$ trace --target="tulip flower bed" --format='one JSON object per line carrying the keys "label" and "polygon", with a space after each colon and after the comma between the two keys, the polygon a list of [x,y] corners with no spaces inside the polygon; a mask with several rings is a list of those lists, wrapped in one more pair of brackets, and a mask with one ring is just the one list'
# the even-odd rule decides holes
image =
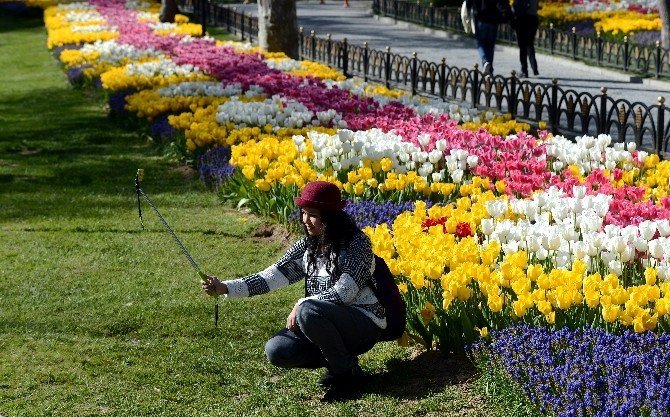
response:
{"label": "tulip flower bed", "polygon": [[629,1],[575,0],[573,1],[545,2],[541,3],[539,14],[545,25],[552,23],[557,27],[570,30],[573,26],[586,35],[601,32],[604,36],[621,39],[626,35],[630,36],[640,32],[659,32],[661,28],[661,21],[656,1],[648,0],[639,0]]}
{"label": "tulip flower bed", "polygon": [[[347,210],[372,240],[375,252],[386,260],[408,302],[408,337],[430,349],[461,350],[490,332],[504,341],[505,330],[520,324],[538,326],[558,338],[565,336],[564,328],[579,329],[599,328],[605,337],[635,338],[631,332],[649,335],[666,333],[670,328],[670,163],[636,149],[635,144],[612,144],[610,136],[582,137],[573,141],[541,131],[531,136],[528,126],[492,112],[466,109],[454,103],[436,102],[344,77],[335,71],[316,63],[294,61],[280,54],[263,52],[250,45],[195,37],[198,29],[182,17],[176,26],[155,24],[155,5],[117,0],[93,0],[46,9],[49,46],[55,50],[72,45],[58,55],[68,71],[78,70],[85,83],[99,82],[110,95],[110,107],[148,121],[158,136],[173,137],[198,164],[202,180],[213,185],[222,196],[257,213],[289,222],[296,217],[293,199],[306,182],[319,179],[336,183],[349,203]],[[557,415],[565,411],[553,396],[528,394],[542,409]],[[514,376],[535,372],[519,361],[505,371]],[[509,363],[494,343],[487,352],[493,363]],[[607,394],[600,385],[582,387],[594,398]],[[650,410],[657,406],[642,398],[640,407]],[[82,33],[74,27],[97,28]]]}

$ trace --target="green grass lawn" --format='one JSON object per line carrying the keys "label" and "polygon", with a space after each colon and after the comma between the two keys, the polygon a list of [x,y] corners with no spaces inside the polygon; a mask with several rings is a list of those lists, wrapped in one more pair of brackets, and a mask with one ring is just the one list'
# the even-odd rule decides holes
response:
{"label": "green grass lawn", "polygon": [[148,206],[144,204],[145,231],[140,230],[132,178],[138,168],[146,169],[144,187],[206,272],[229,278],[257,271],[277,259],[288,242],[284,232],[267,237],[253,237],[262,220],[224,207],[199,181],[192,169],[162,155],[161,147],[106,116],[102,95],[72,89],[56,60],[47,51],[42,20],[0,14],[0,264],[0,410],[1,416],[197,416],[410,415],[414,416],[519,415],[487,399],[473,366],[461,358],[381,344],[362,358],[362,366],[370,374],[369,383],[358,399],[331,405],[320,404],[321,390],[316,387],[319,371],[277,369],[266,362],[263,351],[265,339],[280,328],[302,290],[299,285],[259,298],[222,303],[219,330],[212,323],[213,301],[201,292],[196,275]]}

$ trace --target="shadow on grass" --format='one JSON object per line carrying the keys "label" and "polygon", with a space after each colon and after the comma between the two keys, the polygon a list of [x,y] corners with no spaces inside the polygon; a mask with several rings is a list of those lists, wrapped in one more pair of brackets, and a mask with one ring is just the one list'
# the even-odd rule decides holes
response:
{"label": "shadow on grass", "polygon": [[197,180],[197,172],[185,166],[175,166],[175,161],[164,156],[165,143],[153,143],[146,134],[148,127],[137,121],[109,117],[104,111],[105,100],[100,91],[73,90],[65,85],[17,92],[6,91],[0,98],[0,111],[9,122],[0,131],[0,195],[6,196],[6,208],[0,214],[0,221],[27,220],[37,217],[90,218],[126,209],[134,196],[134,177],[138,168],[145,168],[148,174],[145,183],[151,195],[163,193],[189,193],[203,188]]}
{"label": "shadow on grass", "polygon": [[475,364],[470,361],[465,354],[447,354],[437,351],[423,351],[414,358],[407,360],[391,360],[387,365],[389,371],[370,375],[366,379],[366,384],[361,393],[372,393],[390,397],[412,400],[417,400],[425,397],[430,394],[442,392],[446,386],[455,386],[468,383],[478,374]]}
{"label": "shadow on grass", "polygon": [[0,14],[13,18],[11,19],[3,19],[3,23],[0,27],[0,33],[44,26],[43,17],[43,9],[36,7],[27,7],[24,2],[16,2],[0,3]]}
{"label": "shadow on grass", "polygon": [[[85,92],[73,90],[65,82],[62,86],[25,90],[15,92],[7,91],[0,96],[0,107],[3,111],[3,117],[12,122],[3,127],[0,142],[15,142],[22,139],[47,140],[54,138],[76,138],[82,136],[100,136],[105,137],[113,134],[109,131],[118,129],[114,122],[103,111],[104,102],[101,92],[94,97],[85,97]],[[62,148],[68,145],[69,140],[57,142],[54,147]]]}

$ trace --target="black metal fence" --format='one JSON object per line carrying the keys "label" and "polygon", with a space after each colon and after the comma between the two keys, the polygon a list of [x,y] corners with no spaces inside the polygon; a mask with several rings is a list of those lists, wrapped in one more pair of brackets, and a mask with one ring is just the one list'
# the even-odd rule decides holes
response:
{"label": "black metal fence", "polygon": [[194,20],[198,22],[202,25],[204,34],[209,24],[219,27],[225,28],[227,32],[240,37],[242,41],[246,41],[253,42],[258,39],[258,18],[237,11],[236,6],[230,6],[224,3],[218,3],[205,0],[178,0],[179,9],[184,12],[189,13],[193,16]]}
{"label": "black metal fence", "polygon": [[[601,89],[601,94],[592,94],[561,87],[555,79],[550,85],[518,80],[514,73],[509,77],[484,75],[476,64],[472,69],[449,66],[444,59],[439,63],[421,60],[415,54],[411,57],[392,53],[389,47],[384,50],[370,49],[366,42],[362,46],[349,44],[346,38],[341,41],[326,37],[317,37],[314,32],[307,34],[300,30],[300,58],[323,63],[341,70],[346,77],[359,76],[365,80],[383,83],[388,87],[399,87],[417,94],[464,102],[479,108],[493,108],[511,115],[536,127],[546,123],[546,128],[554,133],[568,136],[610,134],[615,142],[636,142],[638,149],[657,153],[663,157],[670,157],[670,108],[665,105],[665,99],[660,96],[656,105],[611,98],[607,93],[606,87]],[[208,22],[227,29],[247,40],[257,38],[257,18],[245,15],[225,6],[209,3],[204,8],[197,5],[207,0],[194,0],[195,9],[206,9],[205,16]]]}
{"label": "black metal fence", "polygon": [[[659,77],[670,77],[670,51],[661,47],[658,40],[654,46],[632,43],[625,37],[623,42],[602,39],[598,32],[595,37],[577,34],[574,28],[570,31],[559,30],[550,25],[550,27],[540,27],[537,33],[535,46],[537,50],[586,62],[641,75]],[[406,0],[373,0],[373,14],[413,23],[428,27],[464,33],[459,9],[452,7],[433,7]],[[498,41],[516,44],[516,33],[507,25],[502,25],[498,33]]]}

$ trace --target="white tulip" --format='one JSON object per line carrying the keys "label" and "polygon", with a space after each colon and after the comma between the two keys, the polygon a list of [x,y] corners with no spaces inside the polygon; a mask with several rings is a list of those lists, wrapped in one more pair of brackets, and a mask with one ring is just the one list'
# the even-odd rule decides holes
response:
{"label": "white tulip", "polygon": [[657,228],[656,222],[645,220],[638,225],[640,236],[647,241],[652,240],[656,232]]}
{"label": "white tulip", "polygon": [[460,184],[463,178],[464,173],[462,170],[458,169],[451,173],[451,176],[454,183]]}
{"label": "white tulip", "polygon": [[507,210],[507,202],[503,200],[494,200],[486,203],[487,210],[492,217],[495,218],[502,216]]}
{"label": "white tulip", "polygon": [[549,234],[543,236],[543,240],[542,244],[545,249],[555,251],[559,249],[561,244],[561,236],[554,232],[550,232]]}
{"label": "white tulip", "polygon": [[494,229],[494,223],[493,219],[487,218],[485,218],[481,220],[480,227],[481,225],[482,233],[486,236],[490,236]]}
{"label": "white tulip", "polygon": [[505,243],[501,245],[503,252],[507,255],[515,253],[519,251],[519,243],[516,241],[512,240]]}
{"label": "white tulip", "polygon": [[431,139],[429,134],[422,134],[418,135],[417,139],[419,143],[422,147],[426,147],[430,142],[430,138]]}
{"label": "white tulip", "polygon": [[586,187],[584,186],[573,186],[572,190],[573,192],[573,196],[578,199],[582,199],[585,197],[586,193]]}
{"label": "white tulip", "polygon": [[633,259],[635,255],[635,248],[631,246],[629,246],[625,248],[625,250],[620,254],[620,258],[621,262],[625,263]]}
{"label": "white tulip", "polygon": [[435,149],[428,154],[428,159],[432,164],[436,164],[437,163],[441,160],[443,156],[442,152]]}
{"label": "white tulip", "polygon": [[609,272],[615,275],[620,276],[622,272],[622,264],[620,261],[616,260],[611,260],[607,265]]}
{"label": "white tulip", "polygon": [[670,221],[667,219],[664,219],[656,221],[656,225],[657,229],[658,230],[661,237],[666,237],[670,236]]}
{"label": "white tulip", "polygon": [[560,251],[555,254],[554,260],[555,262],[555,266],[558,268],[565,268],[569,266],[570,264],[571,258],[571,254],[567,252]]}
{"label": "white tulip", "polygon": [[662,260],[664,255],[664,249],[663,245],[660,240],[661,239],[655,239],[650,241],[649,242],[649,254],[655,258],[659,260]]}
{"label": "white tulip", "polygon": [[658,272],[658,278],[662,281],[669,281],[670,279],[670,266],[666,265],[657,265],[656,268]]}
{"label": "white tulip", "polygon": [[633,245],[638,252],[642,252],[643,253],[647,252],[648,248],[648,240],[638,237],[633,240]]}
{"label": "white tulip", "polygon": [[587,245],[583,242],[574,242],[572,245],[572,252],[575,257],[575,258],[584,259],[582,258],[588,257],[587,249]]}
{"label": "white tulip", "polygon": [[526,239],[526,246],[528,251],[531,252],[537,252],[541,247],[540,239],[536,236],[528,236]]}

